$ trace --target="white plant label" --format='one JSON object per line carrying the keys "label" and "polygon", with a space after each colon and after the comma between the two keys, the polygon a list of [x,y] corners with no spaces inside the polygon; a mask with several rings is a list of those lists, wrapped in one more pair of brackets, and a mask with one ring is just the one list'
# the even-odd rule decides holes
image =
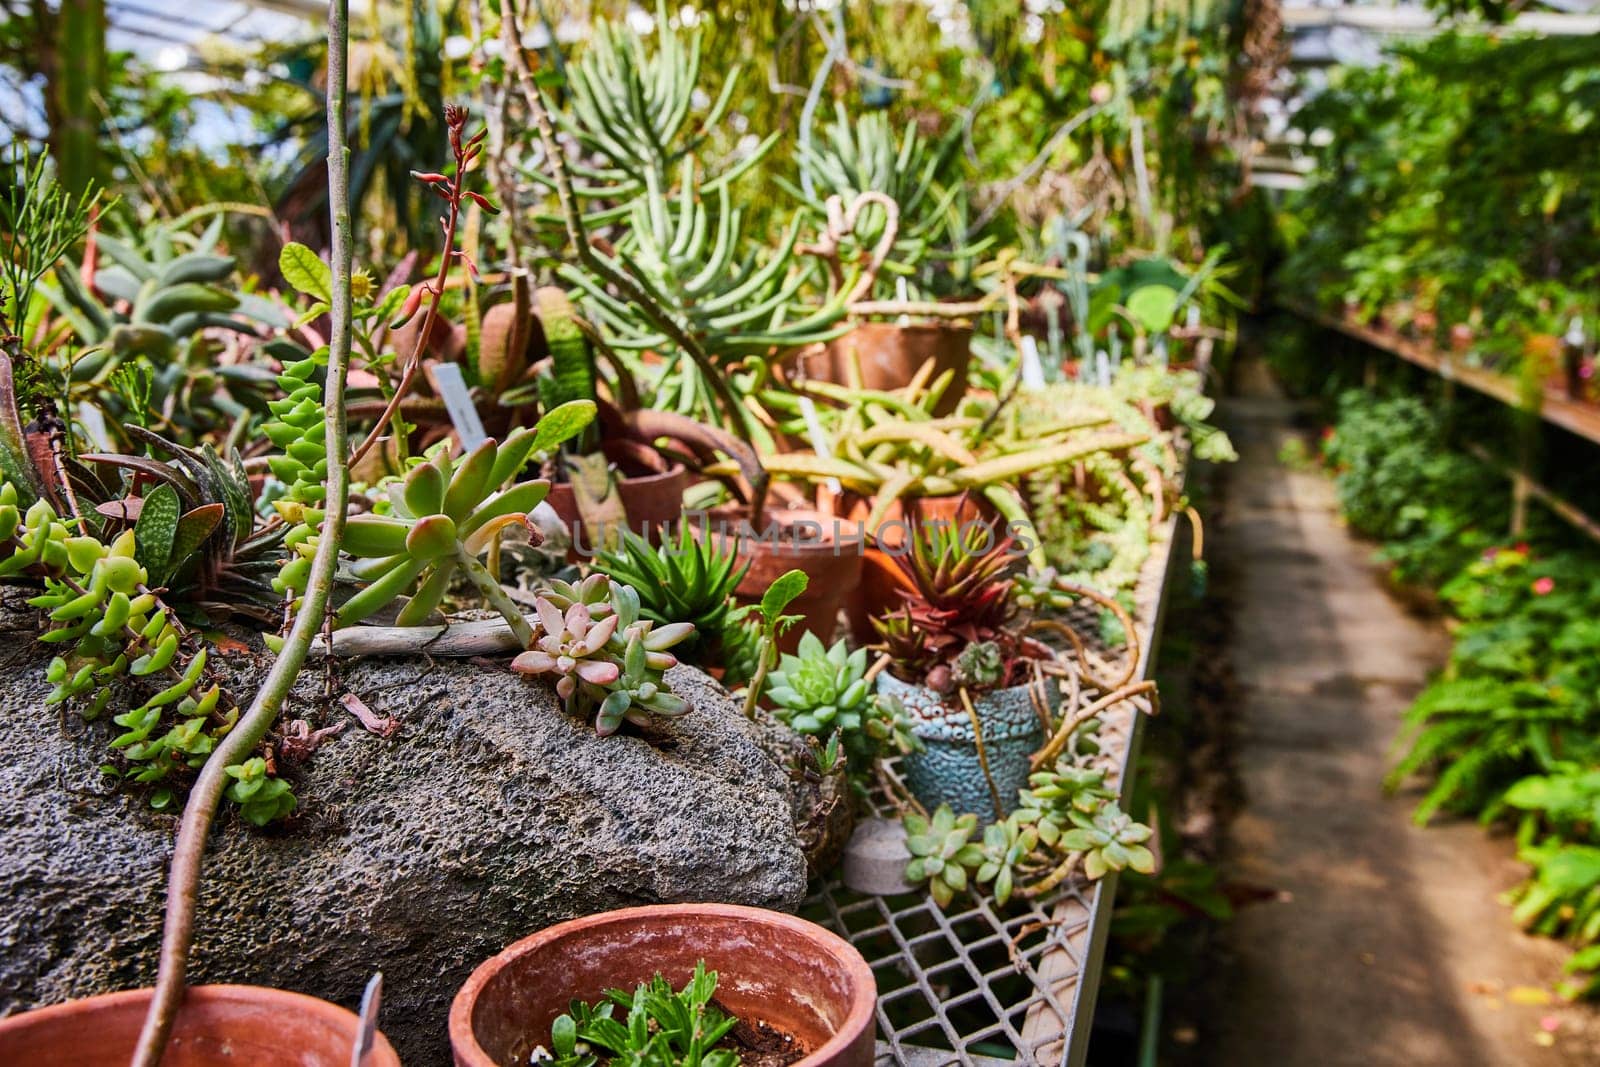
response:
{"label": "white plant label", "polygon": [[463,451],[468,453],[488,438],[459,366],[453,363],[442,363],[432,369],[431,380],[445,405],[447,413],[461,442]]}
{"label": "white plant label", "polygon": [[[802,394],[799,398],[799,404],[813,451],[822,459],[832,459],[831,449],[813,401],[809,396]],[[836,495],[842,494],[842,485],[836,477],[828,477],[827,482],[828,489]]]}
{"label": "white plant label", "polygon": [[1024,387],[1034,390],[1044,389],[1046,382],[1043,367],[1036,339],[1031,335],[1024,335],[1021,339],[1020,355],[1022,383]]}

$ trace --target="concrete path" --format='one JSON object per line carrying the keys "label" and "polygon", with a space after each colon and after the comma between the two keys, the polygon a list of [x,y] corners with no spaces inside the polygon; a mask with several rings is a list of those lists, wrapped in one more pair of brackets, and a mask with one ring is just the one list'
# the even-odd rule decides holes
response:
{"label": "concrete path", "polygon": [[1291,471],[1276,459],[1291,435],[1292,408],[1261,369],[1245,366],[1239,393],[1224,412],[1243,459],[1226,472],[1225,511],[1213,541],[1216,576],[1231,592],[1234,631],[1229,650],[1238,684],[1234,745],[1243,803],[1227,838],[1227,877],[1280,890],[1278,899],[1243,907],[1224,935],[1216,1016],[1205,1041],[1212,1064],[1335,1067],[1500,1067],[1519,1064],[1600,1063],[1600,1041],[1590,1009],[1539,1001],[1560,977],[1561,946],[1521,934],[1497,896],[1520,878],[1511,843],[1465,823],[1418,828],[1408,820],[1415,797],[1387,797],[1380,787],[1403,709],[1449,650],[1443,627],[1410,617],[1385,591],[1369,545],[1354,541],[1340,525],[1331,483],[1318,471]]}

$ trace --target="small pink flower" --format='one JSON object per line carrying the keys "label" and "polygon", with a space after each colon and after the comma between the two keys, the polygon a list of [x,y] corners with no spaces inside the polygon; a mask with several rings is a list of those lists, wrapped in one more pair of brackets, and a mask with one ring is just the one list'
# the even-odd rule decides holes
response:
{"label": "small pink flower", "polygon": [[1501,550],[1500,546],[1491,546],[1482,552],[1482,559],[1486,561],[1492,561],[1497,557]]}
{"label": "small pink flower", "polygon": [[1550,594],[1555,589],[1555,582],[1553,578],[1548,576],[1544,576],[1537,579],[1533,582],[1531,588],[1536,595],[1543,596]]}

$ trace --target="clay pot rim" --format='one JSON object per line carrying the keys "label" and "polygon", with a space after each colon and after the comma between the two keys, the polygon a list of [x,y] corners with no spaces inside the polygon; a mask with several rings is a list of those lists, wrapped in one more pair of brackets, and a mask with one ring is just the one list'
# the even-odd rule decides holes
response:
{"label": "clay pot rim", "polygon": [[[270,987],[240,984],[209,984],[187,987],[179,1013],[194,1006],[230,1004],[264,1006],[277,1011],[314,1016],[331,1025],[347,1026],[350,1032],[352,1052],[360,1024],[359,1016],[343,1006],[306,994]],[[152,986],[78,998],[18,1013],[0,1020],[0,1037],[13,1028],[19,1030],[25,1025],[46,1024],[75,1016],[84,1016],[86,1022],[100,1010],[138,1004],[147,1005],[154,993]],[[399,1067],[401,1061],[381,1029],[376,1034],[369,1060],[373,1067]]]}
{"label": "clay pot rim", "polygon": [[862,557],[863,551],[840,551],[841,546],[852,546],[858,544],[857,540],[833,537],[834,531],[855,531],[860,524],[843,516],[825,513],[814,509],[781,507],[767,508],[763,517],[766,523],[787,526],[800,522],[816,523],[821,529],[824,536],[818,540],[797,541],[784,538],[774,541],[740,536],[741,525],[746,519],[744,507],[738,506],[732,509],[714,509],[708,513],[714,519],[734,519],[735,525],[730,529],[706,528],[705,532],[722,543],[732,543],[738,551],[797,559],[821,557]]}
{"label": "clay pot rim", "polygon": [[849,1012],[830,1040],[798,1062],[794,1067],[810,1067],[847,1050],[863,1029],[875,1027],[876,985],[870,966],[853,946],[829,930],[789,914],[741,905],[694,903],[649,905],[607,911],[553,925],[519,940],[476,967],[452,1001],[448,1019],[448,1030],[456,1062],[467,1067],[502,1067],[479,1046],[472,1026],[472,1010],[485,986],[516,959],[549,942],[600,927],[639,920],[670,919],[692,916],[710,916],[782,928],[795,938],[812,943],[847,972],[853,989]]}
{"label": "clay pot rim", "polygon": [[[907,332],[975,335],[976,329],[973,325],[942,318],[925,317],[914,318],[909,322],[873,319],[863,319],[853,324],[852,330],[866,329]],[[829,343],[840,343],[849,337],[847,333]]]}
{"label": "clay pot rim", "polygon": [[[620,475],[617,481],[630,486],[649,486],[665,483],[675,478],[687,475],[688,469],[683,463],[673,460],[669,464],[666,470],[638,476]],[[552,493],[559,489],[570,491],[571,483],[567,481],[560,481],[549,479]]]}

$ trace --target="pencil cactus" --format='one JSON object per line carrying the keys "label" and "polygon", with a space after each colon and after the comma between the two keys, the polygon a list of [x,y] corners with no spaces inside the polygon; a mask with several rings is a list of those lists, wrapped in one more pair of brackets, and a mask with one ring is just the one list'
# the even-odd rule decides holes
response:
{"label": "pencil cactus", "polygon": [[[725,73],[718,95],[698,105],[703,29],[674,26],[665,3],[657,2],[652,46],[629,23],[597,19],[591,38],[578,58],[568,66],[569,107],[557,116],[558,125],[581,147],[584,159],[601,161],[598,166],[572,165],[573,174],[584,182],[574,188],[582,199],[600,204],[587,220],[595,223],[613,220],[628,213],[621,204],[646,191],[648,175],[661,187],[685,158],[703,148],[708,135],[726,116],[739,80],[742,65],[736,64]],[[755,165],[776,144],[779,134],[773,133],[702,191],[707,194],[718,192]]]}

